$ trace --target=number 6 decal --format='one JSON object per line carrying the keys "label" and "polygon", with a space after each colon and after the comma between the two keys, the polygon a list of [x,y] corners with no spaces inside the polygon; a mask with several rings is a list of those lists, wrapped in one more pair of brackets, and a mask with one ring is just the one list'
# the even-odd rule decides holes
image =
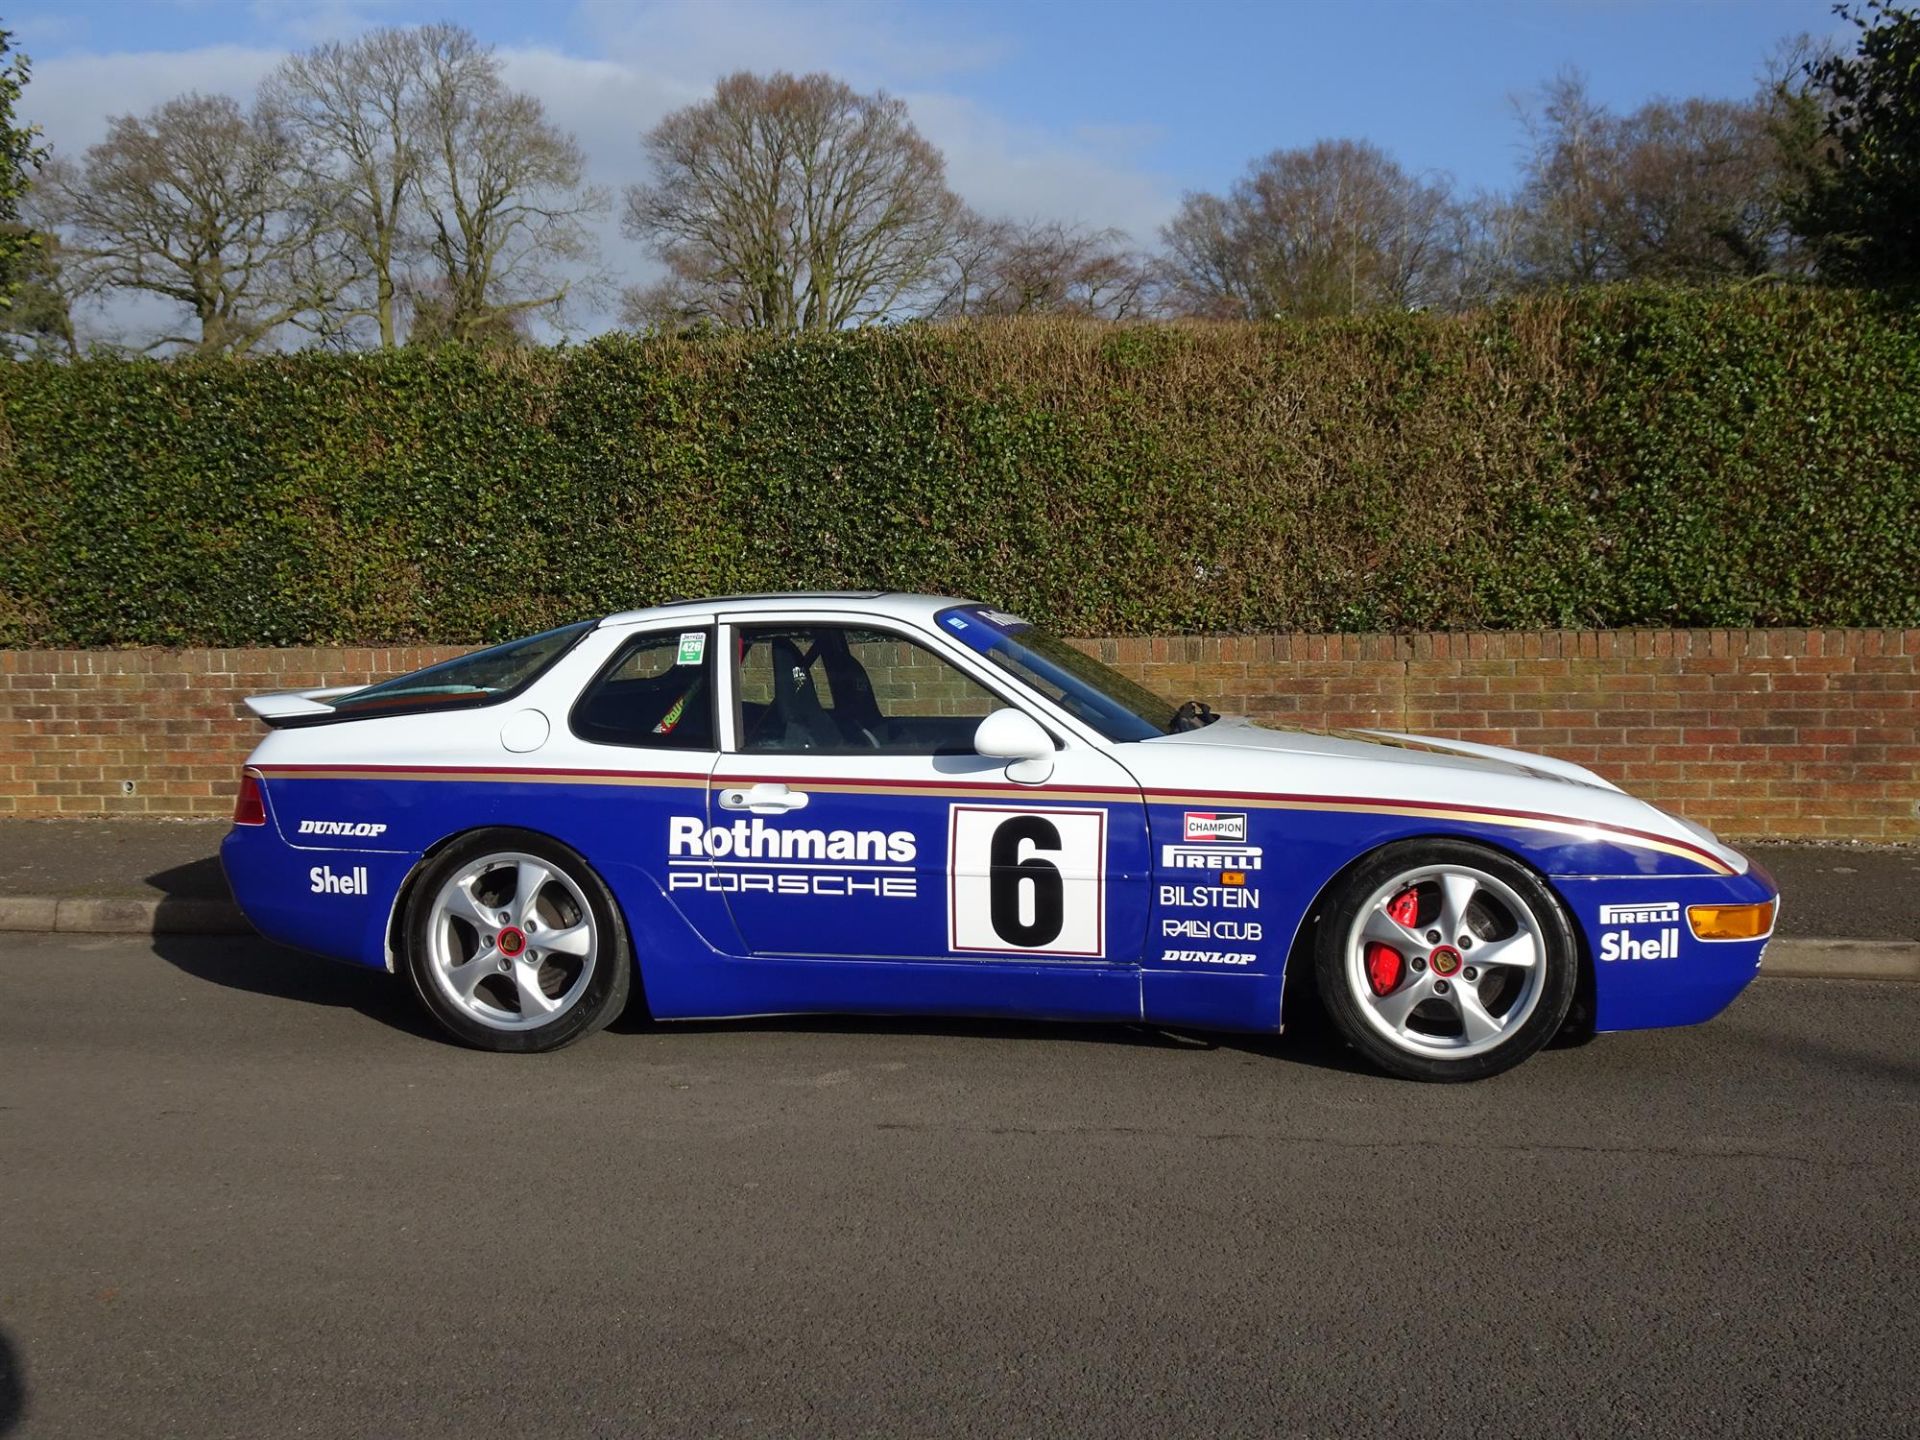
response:
{"label": "number 6 decal", "polygon": [[1104,955],[1104,924],[1106,812],[1102,809],[1043,809],[955,804],[950,811],[948,932],[952,951],[1098,958]]}

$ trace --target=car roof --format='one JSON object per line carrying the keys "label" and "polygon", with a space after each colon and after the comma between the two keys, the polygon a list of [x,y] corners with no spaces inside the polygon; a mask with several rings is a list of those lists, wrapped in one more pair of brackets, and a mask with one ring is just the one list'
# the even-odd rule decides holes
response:
{"label": "car roof", "polygon": [[662,605],[614,613],[600,622],[604,626],[622,626],[656,621],[670,623],[678,616],[724,609],[736,613],[814,608],[849,611],[925,622],[939,611],[954,605],[978,603],[961,598],[876,590],[841,590],[831,591],[762,592],[670,601]]}

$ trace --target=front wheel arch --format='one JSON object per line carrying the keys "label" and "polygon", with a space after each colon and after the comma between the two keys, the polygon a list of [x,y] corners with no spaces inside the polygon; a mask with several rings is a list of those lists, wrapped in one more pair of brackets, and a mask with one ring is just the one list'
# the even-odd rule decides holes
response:
{"label": "front wheel arch", "polygon": [[1537,878],[1559,906],[1574,937],[1577,962],[1575,1001],[1561,1034],[1575,1042],[1593,1037],[1595,978],[1592,952],[1585,931],[1551,877],[1519,852],[1476,835],[1441,831],[1398,836],[1380,842],[1351,858],[1321,885],[1303,916],[1289,948],[1282,975],[1281,1024],[1312,1015],[1324,1019],[1314,1005],[1316,990],[1313,959],[1322,917],[1354,873],[1386,849],[1402,844],[1445,842],[1472,844],[1526,868]]}
{"label": "front wheel arch", "polygon": [[[1316,908],[1312,958],[1321,1010],[1342,1039],[1380,1070],[1410,1080],[1452,1082],[1485,1078],[1516,1066],[1558,1036],[1570,1013],[1581,970],[1580,930],[1566,901],[1539,869],[1502,847],[1453,834],[1399,839],[1362,855]],[[1398,912],[1403,899],[1419,911]]]}

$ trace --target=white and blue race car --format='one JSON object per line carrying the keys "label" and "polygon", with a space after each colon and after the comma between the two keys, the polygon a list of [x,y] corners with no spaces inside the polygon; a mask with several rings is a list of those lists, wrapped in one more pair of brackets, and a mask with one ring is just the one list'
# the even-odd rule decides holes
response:
{"label": "white and blue race car", "polygon": [[551,1050],[609,1023],[637,990],[660,1021],[818,1012],[1033,1017],[1272,1032],[1313,991],[1345,1039],[1385,1071],[1427,1080],[1475,1079],[1513,1066],[1567,1027],[1604,1031],[1695,1023],[1716,1015],[1753,978],[1774,923],[1778,892],[1763,872],[1705,830],[1646,805],[1580,766],[1491,747],[1384,734],[1332,735],[1277,729],[1162,700],[1059,638],[977,602],[868,592],[742,596],[681,603],[577,623],[366,687],[258,697],[247,703],[272,729],[247,762],[223,864],[246,915],[271,940],[406,975],[430,1014],[460,1041],[503,1052]]}

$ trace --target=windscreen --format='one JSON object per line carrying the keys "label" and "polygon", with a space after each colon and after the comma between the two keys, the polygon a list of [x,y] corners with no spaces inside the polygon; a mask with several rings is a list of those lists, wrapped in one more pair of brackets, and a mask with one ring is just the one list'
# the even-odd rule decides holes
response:
{"label": "windscreen", "polygon": [[1013,615],[979,606],[949,608],[939,613],[938,622],[950,634],[1114,741],[1137,741],[1173,733],[1176,707],[1068,642]]}
{"label": "windscreen", "polygon": [[589,620],[467,654],[402,676],[325,700],[338,715],[382,714],[483,705],[508,696],[526,687],[598,622]]}

